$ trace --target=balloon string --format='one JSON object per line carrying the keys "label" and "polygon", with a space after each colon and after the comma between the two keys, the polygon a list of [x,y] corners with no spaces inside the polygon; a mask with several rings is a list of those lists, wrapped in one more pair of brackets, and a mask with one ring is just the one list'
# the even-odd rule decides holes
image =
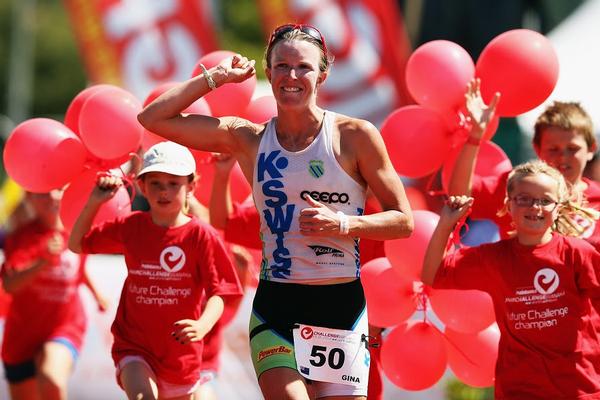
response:
{"label": "balloon string", "polygon": [[434,327],[455,350],[461,355],[471,364],[476,367],[479,367],[479,365],[463,351],[459,348],[459,346],[450,339],[446,334],[446,333],[434,326]]}
{"label": "balloon string", "polygon": [[447,244],[446,251],[449,251],[452,246],[459,248],[465,247],[461,242],[461,231],[464,226],[465,230],[465,235],[469,230],[469,225],[465,223],[467,219],[471,212],[470,208],[463,217],[457,221],[456,225],[453,231],[450,236],[450,239]]}
{"label": "balloon string", "polygon": [[436,177],[441,170],[441,167],[439,170],[434,173],[432,173],[428,179],[426,184],[425,191],[430,197],[442,196],[446,195],[446,194],[443,188],[439,189],[433,189],[434,183],[434,181]]}
{"label": "balloon string", "polygon": [[427,322],[428,296],[424,288],[424,286],[421,282],[413,284],[413,289],[416,295],[417,307],[417,311],[423,311],[423,322]]}

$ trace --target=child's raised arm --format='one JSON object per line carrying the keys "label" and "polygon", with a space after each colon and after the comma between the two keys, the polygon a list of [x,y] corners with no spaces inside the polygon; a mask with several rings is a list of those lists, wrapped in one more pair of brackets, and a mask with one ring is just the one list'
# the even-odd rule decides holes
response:
{"label": "child's raised arm", "polygon": [[94,219],[101,205],[111,199],[116,193],[123,183],[121,178],[113,176],[101,176],[98,180],[96,185],[90,195],[88,200],[76,221],[71,232],[68,245],[70,250],[76,253],[82,253],[82,239],[90,229]]}
{"label": "child's raised arm", "polygon": [[496,107],[500,97],[500,93],[496,93],[488,107],[483,101],[480,91],[480,79],[474,79],[469,82],[465,96],[465,103],[471,126],[469,137],[463,146],[456,161],[449,183],[448,190],[448,194],[456,196],[463,195],[470,196],[472,188],[472,180],[479,150],[479,144],[482,139],[486,129],[494,115]]}
{"label": "child's raised arm", "polygon": [[421,278],[425,284],[432,285],[438,269],[443,259],[448,239],[456,224],[467,212],[470,208],[473,202],[473,198],[465,196],[450,196],[441,212],[440,218],[430,240],[425,254]]}

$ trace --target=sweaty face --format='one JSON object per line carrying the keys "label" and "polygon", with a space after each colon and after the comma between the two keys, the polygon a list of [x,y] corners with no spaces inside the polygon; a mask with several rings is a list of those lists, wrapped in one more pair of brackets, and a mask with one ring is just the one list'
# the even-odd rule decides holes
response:
{"label": "sweaty face", "polygon": [[542,235],[550,229],[558,214],[558,182],[553,178],[544,174],[538,174],[524,177],[514,182],[513,190],[509,195],[508,209],[515,224],[518,235],[526,235],[533,236]]}
{"label": "sweaty face", "polygon": [[320,51],[314,44],[300,40],[284,40],[275,44],[271,54],[271,67],[265,70],[271,84],[273,93],[280,107],[288,107],[301,106],[316,102],[316,88],[322,76],[319,69]]}
{"label": "sweaty face", "polygon": [[574,184],[579,182],[586,164],[593,156],[594,149],[590,149],[582,135],[571,130],[567,130],[551,127],[545,129],[541,132],[539,148],[536,148],[539,158],[560,171],[569,183]]}

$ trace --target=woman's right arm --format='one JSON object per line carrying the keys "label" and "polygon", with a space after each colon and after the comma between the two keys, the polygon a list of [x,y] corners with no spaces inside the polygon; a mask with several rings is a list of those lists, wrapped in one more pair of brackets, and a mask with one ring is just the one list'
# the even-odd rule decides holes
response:
{"label": "woman's right arm", "polygon": [[74,224],[69,239],[68,246],[70,250],[76,253],[82,253],[82,241],[84,236],[88,233],[92,226],[93,221],[101,205],[111,199],[116,193],[119,188],[123,184],[120,178],[112,176],[106,176],[99,179],[83,209]]}
{"label": "woman's right arm", "polygon": [[473,202],[473,198],[465,196],[450,196],[445,205],[441,213],[440,218],[429,242],[424,258],[421,280],[428,285],[432,285],[435,277],[444,257],[447,243],[450,236],[456,224],[467,212],[470,208]]}
{"label": "woman's right arm", "polygon": [[[210,89],[207,79],[202,73],[173,88],[160,96],[142,110],[138,117],[139,122],[148,130],[160,136],[188,147],[206,151],[237,153],[240,145],[236,137],[230,134],[246,121],[233,117],[227,117],[215,118],[207,116],[191,114],[185,116],[180,113],[195,101],[208,93]],[[216,66],[208,70],[208,73],[218,87],[227,83],[239,83],[249,78],[255,74],[254,61],[238,55],[226,59]]]}

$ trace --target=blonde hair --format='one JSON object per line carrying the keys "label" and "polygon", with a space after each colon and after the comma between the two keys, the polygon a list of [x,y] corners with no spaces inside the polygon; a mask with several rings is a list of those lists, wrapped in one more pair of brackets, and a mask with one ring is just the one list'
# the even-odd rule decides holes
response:
{"label": "blonde hair", "polygon": [[593,124],[590,116],[578,102],[562,102],[556,101],[549,105],[545,110],[537,119],[534,128],[534,133],[533,142],[534,146],[539,147],[541,143],[543,131],[548,128],[559,128],[564,130],[575,131],[583,136],[589,149],[594,149],[596,146],[596,139],[593,130]]}
{"label": "blonde hair", "polygon": [[504,208],[497,213],[500,216],[506,215],[508,211],[507,206],[509,200],[514,189],[515,183],[526,177],[543,174],[553,179],[557,182],[557,197],[558,217],[553,221],[552,230],[564,235],[571,236],[580,236],[587,228],[576,221],[582,220],[592,223],[600,217],[600,213],[593,209],[585,207],[585,201],[582,194],[574,191],[575,189],[569,186],[566,182],[563,176],[559,171],[540,160],[536,160],[521,164],[515,167],[508,176],[507,187],[507,195]]}

